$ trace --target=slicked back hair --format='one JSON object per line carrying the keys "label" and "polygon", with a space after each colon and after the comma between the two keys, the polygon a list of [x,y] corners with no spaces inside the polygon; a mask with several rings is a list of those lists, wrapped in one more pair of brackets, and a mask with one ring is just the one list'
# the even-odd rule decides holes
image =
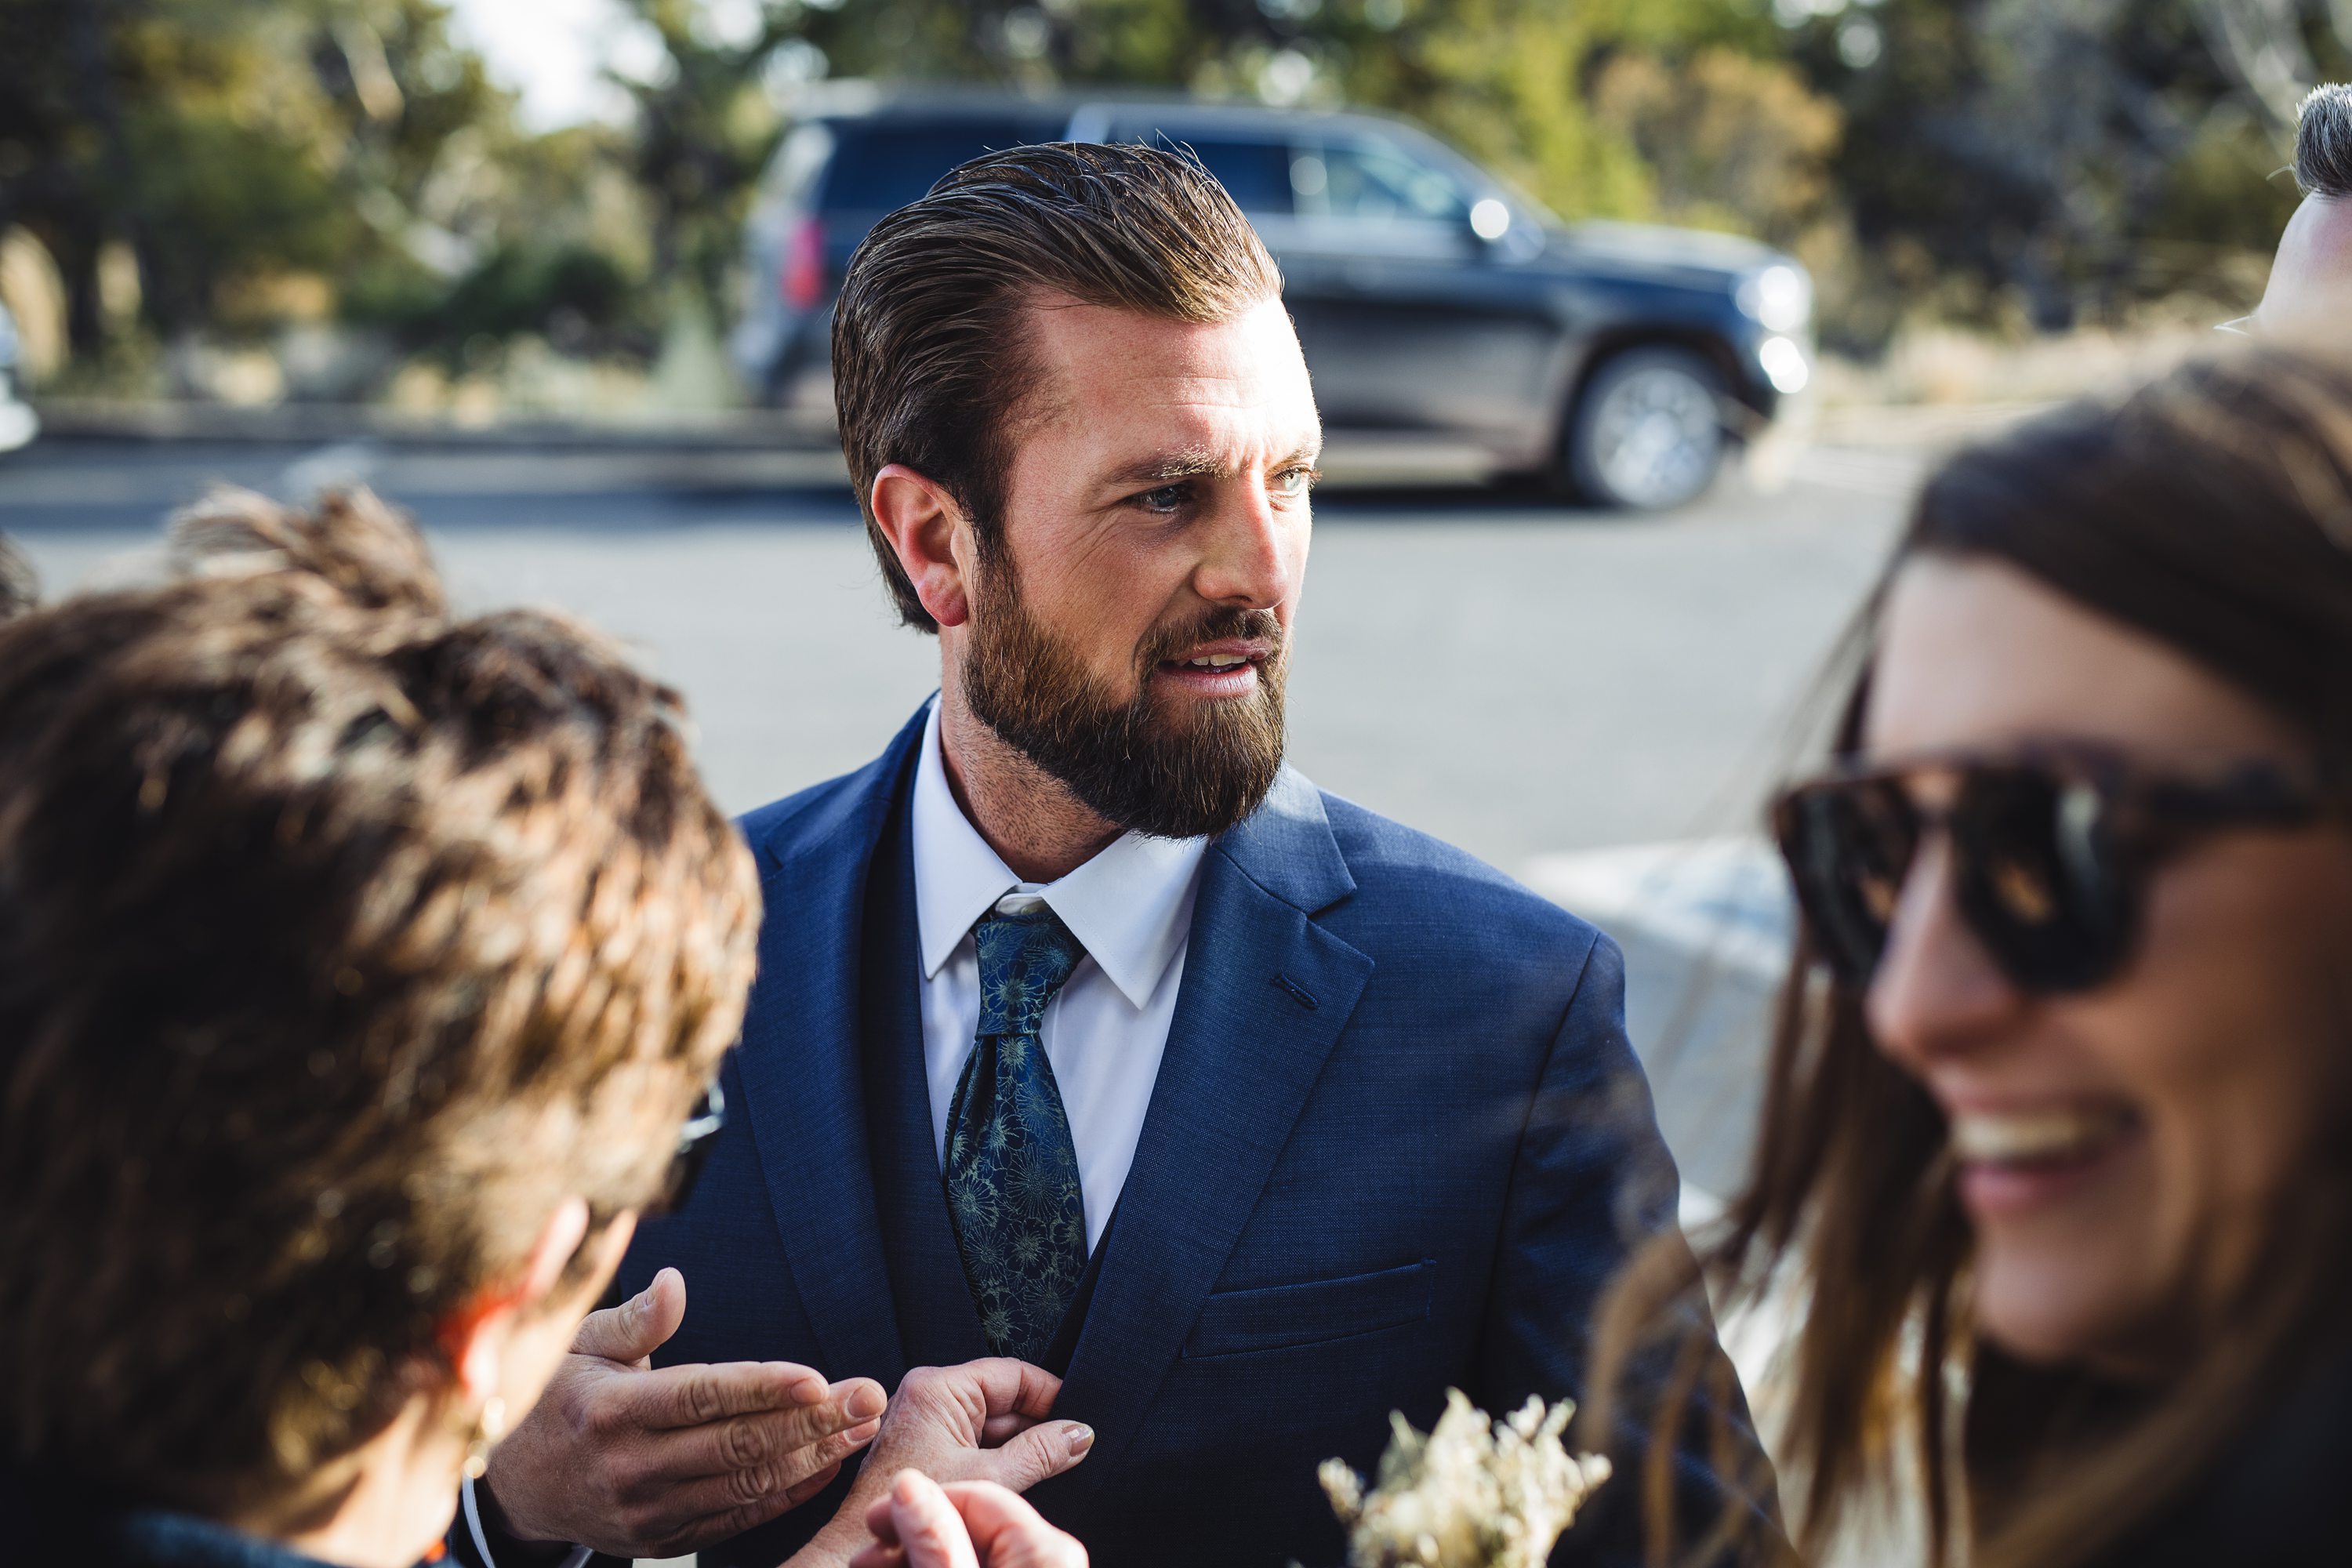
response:
{"label": "slicked back hair", "polygon": [[2352,85],[2335,83],[2315,87],[2304,100],[2298,111],[2295,159],[2296,180],[2305,195],[2341,199],[2352,195]]}
{"label": "slicked back hair", "polygon": [[944,488],[970,518],[983,559],[998,549],[1004,489],[1021,416],[1038,379],[1021,317],[1030,303],[1054,296],[1192,323],[1223,321],[1281,292],[1276,266],[1229,195],[1192,157],[1149,146],[1047,142],[990,153],[950,171],[922,198],[880,220],[852,258],[835,311],[832,354],[837,412],[851,478],[885,578],[905,624],[937,631],[870,509],[872,483],[883,466],[903,463]]}
{"label": "slicked back hair", "polygon": [[0,1462],[121,1496],[218,1512],[278,1495],[377,1433],[418,1393],[448,1386],[441,1325],[518,1271],[560,1204],[583,1196],[599,1223],[653,1196],[684,1116],[737,1030],[752,963],[759,891],[747,850],[698,782],[679,731],[677,699],[584,628],[541,613],[454,616],[415,530],[364,493],[302,513],[229,492],[179,521],[179,575],[157,586],[72,596],[0,626]]}

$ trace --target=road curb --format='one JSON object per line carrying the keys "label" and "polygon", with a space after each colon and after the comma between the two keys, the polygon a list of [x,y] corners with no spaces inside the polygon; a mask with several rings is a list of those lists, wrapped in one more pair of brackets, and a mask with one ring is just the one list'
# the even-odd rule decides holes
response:
{"label": "road curb", "polygon": [[832,429],[765,410],[743,410],[671,420],[635,418],[625,422],[528,416],[479,424],[407,414],[372,405],[293,403],[247,407],[187,403],[133,403],[75,399],[41,402],[44,444],[89,440],[168,444],[271,445],[364,442],[395,447],[481,450],[562,448],[585,450],[670,452],[777,450],[819,452],[838,447]]}

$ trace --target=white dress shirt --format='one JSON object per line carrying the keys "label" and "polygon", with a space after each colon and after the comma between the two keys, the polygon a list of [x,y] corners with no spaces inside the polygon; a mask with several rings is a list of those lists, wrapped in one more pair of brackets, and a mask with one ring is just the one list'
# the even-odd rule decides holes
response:
{"label": "white dress shirt", "polygon": [[1045,886],[1022,882],[975,829],[952,794],[941,758],[940,705],[934,701],[924,736],[912,802],[912,846],[922,981],[920,1005],[935,1152],[944,1160],[947,1120],[957,1083],[975,1041],[981,993],[972,925],[992,909],[1016,914],[1044,902],[1084,945],[1086,954],[1044,1015],[1041,1037],[1066,1115],[1078,1163],[1089,1253],[1110,1217],[1131,1164],[1162,1056],[1181,979],[1205,838],[1173,840],[1126,834],[1060,879]]}

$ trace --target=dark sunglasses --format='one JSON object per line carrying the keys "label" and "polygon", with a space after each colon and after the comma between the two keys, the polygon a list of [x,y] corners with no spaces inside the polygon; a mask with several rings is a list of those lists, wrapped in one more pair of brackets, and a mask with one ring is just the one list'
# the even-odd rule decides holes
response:
{"label": "dark sunglasses", "polygon": [[709,1157],[716,1138],[725,1126],[725,1099],[718,1080],[712,1079],[695,1110],[680,1128],[676,1149],[656,1195],[643,1212],[647,1218],[675,1213],[686,1205]]}
{"label": "dark sunglasses", "polygon": [[[1820,952],[1841,980],[1865,985],[1882,960],[1894,917],[1920,846],[1931,829],[1948,835],[1957,907],[1967,926],[2011,982],[2027,993],[2053,994],[2087,990],[2112,977],[2128,959],[2138,931],[2148,876],[2165,858],[2201,836],[2238,828],[2287,829],[2311,825],[2324,813],[2320,798],[2266,764],[2246,763],[2206,783],[2151,774],[2110,755],[2056,754],[2006,757],[1935,756],[1874,769],[1847,767],[1789,789],[1771,805],[1771,826]],[[1912,785],[1936,776],[1951,782],[1948,805],[1933,812],[1916,803]]]}

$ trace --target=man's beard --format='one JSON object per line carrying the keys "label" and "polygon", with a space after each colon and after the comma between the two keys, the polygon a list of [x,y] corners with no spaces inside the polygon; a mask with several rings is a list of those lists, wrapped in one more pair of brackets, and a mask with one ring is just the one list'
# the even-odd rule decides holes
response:
{"label": "man's beard", "polygon": [[[1028,612],[1009,563],[996,563],[982,572],[962,679],[965,700],[972,713],[1002,740],[1070,790],[1080,802],[1122,830],[1174,839],[1214,835],[1244,820],[1265,797],[1280,771],[1285,738],[1283,695],[1287,656],[1282,626],[1268,610],[1219,609],[1190,626],[1157,629],[1138,652],[1137,694],[1129,700],[1106,689],[1074,649]],[[1160,663],[1203,643],[1230,638],[1263,640],[1269,647],[1248,697],[1187,701],[1174,713],[1155,698],[1153,677]]]}

